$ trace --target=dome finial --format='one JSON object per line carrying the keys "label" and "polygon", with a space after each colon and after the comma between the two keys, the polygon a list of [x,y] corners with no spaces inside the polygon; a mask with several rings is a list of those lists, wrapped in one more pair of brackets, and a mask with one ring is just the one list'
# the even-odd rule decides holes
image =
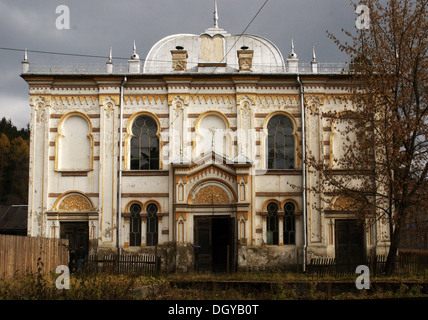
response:
{"label": "dome finial", "polygon": [[134,39],[133,48],[133,53],[131,57],[132,60],[139,60],[139,56],[136,51],[136,44]]}
{"label": "dome finial", "polygon": [[297,59],[297,53],[296,55],[294,48],[295,50],[294,44],[294,40],[292,37],[291,46],[291,53],[289,55],[289,59]]}
{"label": "dome finial", "polygon": [[219,28],[218,19],[219,19],[218,14],[217,2],[218,1],[214,0],[214,26],[215,28]]}

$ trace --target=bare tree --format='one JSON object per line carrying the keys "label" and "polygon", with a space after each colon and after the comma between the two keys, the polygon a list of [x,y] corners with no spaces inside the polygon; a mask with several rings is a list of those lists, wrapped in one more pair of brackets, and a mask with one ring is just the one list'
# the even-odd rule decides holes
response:
{"label": "bare tree", "polygon": [[428,148],[427,137],[428,133],[427,83],[427,10],[428,0],[368,0],[350,4],[357,8],[360,4],[369,7],[370,22],[369,29],[356,29],[352,32],[343,30],[349,41],[344,43],[331,33],[327,34],[349,58],[351,63],[350,71],[352,112],[329,115],[343,135],[341,139],[336,136],[335,147],[339,155],[328,164],[309,155],[307,162],[310,170],[315,170],[320,174],[322,189],[337,195],[343,195],[350,199],[348,204],[362,221],[372,222],[386,219],[389,226],[390,246],[385,270],[389,275],[394,269],[397,252],[406,219],[412,211],[425,208],[427,204],[426,186],[428,167]]}

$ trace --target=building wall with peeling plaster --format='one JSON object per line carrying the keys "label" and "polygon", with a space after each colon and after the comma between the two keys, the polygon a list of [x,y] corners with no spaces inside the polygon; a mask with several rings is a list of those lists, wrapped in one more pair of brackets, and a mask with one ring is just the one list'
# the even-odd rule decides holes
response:
{"label": "building wall with peeling plaster", "polygon": [[[236,268],[241,270],[294,268],[303,262],[304,242],[304,221],[302,197],[302,162],[297,158],[295,168],[288,170],[267,170],[266,139],[266,126],[272,115],[283,114],[292,119],[295,126],[296,153],[301,150],[302,126],[306,126],[307,150],[326,163],[331,161],[331,119],[307,112],[304,124],[301,117],[298,76],[287,68],[297,59],[292,55],[285,63],[278,48],[262,37],[250,36],[246,39],[245,64],[240,59],[239,47],[229,46],[234,38],[222,29],[210,28],[203,33],[221,38],[226,48],[235,48],[223,61],[197,62],[200,47],[199,36],[179,35],[168,37],[158,42],[148,54],[145,65],[134,54],[128,63],[138,71],[82,73],[32,72],[31,66],[21,75],[29,84],[31,123],[28,235],[59,238],[61,221],[88,221],[90,253],[116,253],[119,246],[124,253],[157,253],[162,259],[162,267],[168,271],[192,271],[195,266],[195,217],[223,215],[235,218]],[[334,220],[340,218],[353,218],[352,214],[326,213],[336,199],[325,201],[320,195],[308,192],[306,205],[307,257],[335,257]],[[305,108],[329,113],[352,109],[349,98],[347,76],[336,73],[320,73],[313,70],[299,75],[305,87],[304,102]],[[159,124],[160,170],[144,171],[130,170],[130,140],[132,136],[132,124],[139,115],[149,115]],[[295,218],[296,229],[295,244],[286,246],[282,240],[282,216],[279,217],[279,245],[268,245],[266,207],[272,201],[282,205],[290,200],[296,205]],[[365,252],[376,249],[379,254],[386,251],[389,239],[386,225],[382,220],[364,232]],[[130,246],[129,209],[133,202],[143,206],[141,246]],[[146,245],[146,227],[145,208],[151,202],[158,206],[158,243],[156,248]],[[217,147],[208,129],[224,125],[226,146]],[[79,148],[66,149],[67,141],[77,141],[81,139],[82,158],[74,164],[69,162],[79,152]],[[320,179],[315,172],[307,172],[308,187],[315,187]],[[206,196],[221,199],[214,203],[197,203],[202,189]],[[181,58],[174,57],[174,47],[182,44],[188,56],[178,49]],[[65,125],[69,119],[77,120],[75,132]],[[120,89],[125,76],[127,80],[121,100]],[[120,160],[123,167],[121,181],[119,185]],[[122,160],[120,156],[120,134],[122,139]],[[119,123],[122,105],[122,131]]]}

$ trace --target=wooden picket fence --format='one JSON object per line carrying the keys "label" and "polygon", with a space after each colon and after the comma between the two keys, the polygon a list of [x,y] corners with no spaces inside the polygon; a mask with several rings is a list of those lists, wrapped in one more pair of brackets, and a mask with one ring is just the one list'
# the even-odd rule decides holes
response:
{"label": "wooden picket fence", "polygon": [[34,273],[39,272],[45,274],[51,272],[55,272],[56,268],[61,265],[68,265],[69,258],[68,247],[68,239],[53,239],[49,238],[33,237],[10,235],[0,235],[0,278],[8,280],[21,277],[28,273]]}
{"label": "wooden picket fence", "polygon": [[96,255],[89,255],[86,263],[85,264],[85,272],[103,272],[119,274],[133,274],[156,275],[160,270],[160,257],[155,255],[141,254],[137,254],[133,255],[129,254],[124,254],[120,255],[104,255],[100,256]]}

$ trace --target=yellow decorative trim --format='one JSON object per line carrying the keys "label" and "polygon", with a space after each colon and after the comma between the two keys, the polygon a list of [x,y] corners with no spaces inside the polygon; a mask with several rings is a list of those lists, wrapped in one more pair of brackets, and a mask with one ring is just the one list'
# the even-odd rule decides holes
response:
{"label": "yellow decorative trim", "polygon": [[[81,212],[94,211],[94,205],[91,199],[83,193],[79,191],[68,191],[58,197],[53,206],[53,211],[70,212]],[[74,210],[66,210],[73,207],[74,205]],[[86,202],[82,202],[83,199]],[[68,201],[63,204],[64,201]]]}
{"label": "yellow decorative trim", "polygon": [[120,105],[120,96],[118,95],[99,95],[98,101],[99,99],[99,104],[100,106],[104,105],[107,100],[113,100],[116,106]]}
{"label": "yellow decorative trim", "polygon": [[257,95],[255,94],[236,94],[236,103],[237,105],[241,104],[241,101],[246,99],[250,100],[252,105],[255,105],[257,97]]}
{"label": "yellow decorative trim", "polygon": [[144,205],[141,201],[137,200],[131,200],[133,201],[129,201],[126,205],[125,209],[125,213],[130,213],[130,208],[132,204],[136,204],[140,205],[141,209],[141,212],[143,212]]}
{"label": "yellow decorative trim", "polygon": [[288,198],[287,199],[282,201],[280,209],[281,207],[283,211],[283,209],[286,203],[291,202],[295,205],[295,211],[299,211],[299,207],[297,203],[294,199]]}
{"label": "yellow decorative trim", "polygon": [[267,205],[272,202],[276,203],[278,206],[278,211],[282,210],[281,209],[281,203],[276,199],[269,199],[264,202],[262,207],[262,211],[267,212]]}
{"label": "yellow decorative trim", "polygon": [[35,107],[38,101],[42,101],[46,106],[50,106],[52,101],[52,95],[36,95],[38,94],[32,95],[30,93],[30,106],[31,106]]}
{"label": "yellow decorative trim", "polygon": [[197,131],[198,130],[200,121],[205,117],[212,114],[220,116],[225,122],[227,126],[227,130],[231,129],[230,128],[230,124],[228,118],[222,113],[218,111],[212,110],[208,110],[210,111],[203,112],[197,119],[195,123],[195,131]]}
{"label": "yellow decorative trim", "polygon": [[88,105],[90,100],[92,104],[95,104],[97,100],[97,96],[81,95],[72,96],[70,95],[56,95],[52,97],[55,101],[57,105],[61,100],[62,105],[63,103],[64,105],[66,101],[69,104],[77,104],[77,101],[79,101],[82,105],[85,101]]}
{"label": "yellow decorative trim", "polygon": [[305,105],[312,103],[316,103],[318,102],[320,106],[324,105],[326,97],[324,94],[306,94],[304,98],[304,101]]}
{"label": "yellow decorative trim", "polygon": [[180,95],[174,94],[168,94],[168,105],[171,106],[172,106],[174,101],[176,100],[180,100],[181,101],[186,105],[188,105],[190,101],[190,94],[178,94]]}
{"label": "yellow decorative trim", "polygon": [[167,97],[166,95],[125,95],[124,98],[125,103],[128,104],[134,104],[134,101],[137,101],[137,105],[140,100],[144,104],[147,99],[149,103],[150,104],[157,104],[157,103],[160,99],[161,103],[164,103],[166,101]]}
{"label": "yellow decorative trim", "polygon": [[[199,186],[203,185],[215,185],[213,184],[211,183],[218,183],[216,185],[221,185],[230,192],[233,198],[234,199],[230,199],[230,203],[235,202],[237,202],[238,197],[234,189],[230,184],[225,181],[221,179],[213,178],[207,178],[209,179],[204,179],[195,184],[188,193],[187,203],[192,205],[192,197],[194,193],[194,192]],[[202,187],[203,188],[206,186]]]}
{"label": "yellow decorative trim", "polygon": [[298,104],[300,100],[300,99],[299,95],[285,95],[277,94],[279,95],[271,94],[264,94],[260,95],[257,95],[257,102],[262,104],[264,99],[268,103],[273,103],[276,99],[280,103],[289,104],[287,103],[294,104]]}
{"label": "yellow decorative trim", "polygon": [[192,102],[195,103],[199,102],[200,104],[204,101],[207,103],[211,100],[212,103],[221,103],[221,99],[225,103],[231,103],[234,101],[235,95],[227,95],[215,94],[212,94],[208,95],[200,95],[192,96],[191,99]]}

